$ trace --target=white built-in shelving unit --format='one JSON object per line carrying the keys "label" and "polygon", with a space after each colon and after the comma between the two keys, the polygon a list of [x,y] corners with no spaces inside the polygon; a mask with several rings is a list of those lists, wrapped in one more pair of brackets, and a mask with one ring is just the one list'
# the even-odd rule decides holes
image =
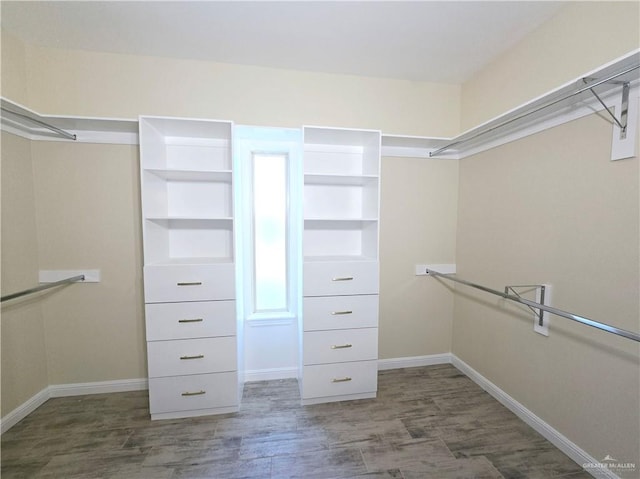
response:
{"label": "white built-in shelving unit", "polygon": [[303,309],[301,324],[300,387],[303,404],[375,397],[377,389],[379,262],[378,256],[380,186],[380,167],[381,135],[379,131],[312,127],[304,127],[304,168]]}
{"label": "white built-in shelving unit", "polygon": [[141,187],[144,252],[144,278],[150,405],[152,418],[170,418],[237,411],[239,404],[238,358],[235,280],[233,178],[231,149],[233,126],[231,122],[153,117],[140,117]]}

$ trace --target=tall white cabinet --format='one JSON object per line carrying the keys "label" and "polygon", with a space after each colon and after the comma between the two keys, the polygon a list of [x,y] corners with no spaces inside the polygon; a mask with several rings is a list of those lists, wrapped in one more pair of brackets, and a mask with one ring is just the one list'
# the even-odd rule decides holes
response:
{"label": "tall white cabinet", "polygon": [[379,262],[378,258],[381,135],[380,131],[309,127],[304,127],[304,174],[303,301],[300,354],[301,360],[299,381],[303,404],[376,397],[377,387]]}
{"label": "tall white cabinet", "polygon": [[234,235],[234,181],[231,150],[233,126],[231,122],[157,117],[141,117],[139,122],[142,212],[144,251],[144,287],[150,406],[152,419],[184,417],[238,411],[241,390],[238,374],[238,342],[237,337]]}

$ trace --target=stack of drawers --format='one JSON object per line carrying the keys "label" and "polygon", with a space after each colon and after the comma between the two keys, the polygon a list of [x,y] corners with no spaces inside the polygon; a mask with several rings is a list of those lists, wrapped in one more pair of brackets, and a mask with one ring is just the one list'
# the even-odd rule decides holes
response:
{"label": "stack of drawers", "polygon": [[378,263],[374,261],[342,261],[338,262],[307,262],[304,266],[304,282],[302,352],[302,379],[301,392],[303,404],[308,404],[375,397],[377,388],[378,328]]}
{"label": "stack of drawers", "polygon": [[163,419],[238,411],[238,388],[236,322],[234,281],[226,281],[229,277],[233,278],[233,265],[163,265],[145,267],[145,300],[150,408],[152,419]]}

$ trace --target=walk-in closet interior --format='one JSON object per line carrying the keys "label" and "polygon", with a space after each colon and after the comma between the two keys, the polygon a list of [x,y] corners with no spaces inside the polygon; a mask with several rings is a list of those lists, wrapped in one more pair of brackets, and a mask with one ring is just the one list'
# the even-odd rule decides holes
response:
{"label": "walk-in closet interior", "polygon": [[1,44],[1,477],[80,477],[531,478],[640,477],[640,2],[0,2]]}

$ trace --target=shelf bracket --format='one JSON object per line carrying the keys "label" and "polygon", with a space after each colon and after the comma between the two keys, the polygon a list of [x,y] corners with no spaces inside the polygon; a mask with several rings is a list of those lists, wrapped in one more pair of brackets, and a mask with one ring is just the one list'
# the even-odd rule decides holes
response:
{"label": "shelf bracket", "polygon": [[[621,101],[621,106],[620,119],[618,119],[592,87],[588,89],[590,91],[604,108],[604,109],[618,126],[620,130],[620,139],[623,140],[627,138],[627,134],[629,103],[630,82],[615,82],[622,84]],[[586,78],[582,78],[584,83],[588,83],[590,79]]]}

